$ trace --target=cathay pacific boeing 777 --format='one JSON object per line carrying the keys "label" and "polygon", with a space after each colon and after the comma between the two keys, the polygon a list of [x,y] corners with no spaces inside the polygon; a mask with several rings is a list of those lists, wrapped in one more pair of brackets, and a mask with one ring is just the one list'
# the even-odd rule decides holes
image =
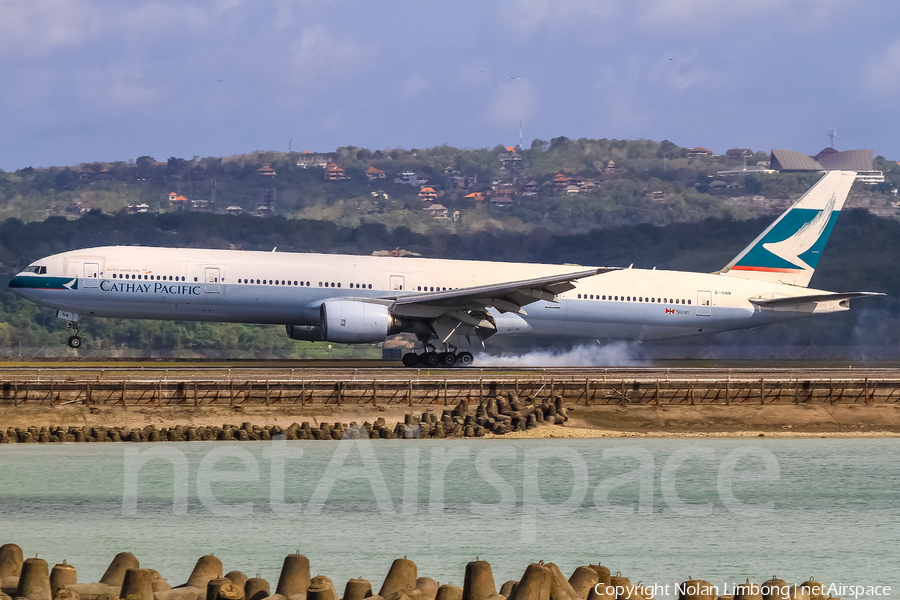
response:
{"label": "cathay pacific boeing 777", "polygon": [[641,269],[387,257],[135,247],[99,247],[60,253],[34,262],[10,281],[10,288],[30,301],[52,308],[75,329],[68,342],[73,349],[82,346],[77,327],[81,315],[113,318],[182,320],[282,324],[292,339],[346,343],[376,343],[400,333],[414,333],[422,347],[402,357],[406,366],[469,366],[474,355],[458,349],[497,335],[566,336],[597,339],[661,340],[748,328],[808,316],[849,310],[849,299],[876,294],[865,292],[831,292],[807,287],[855,177],[854,172],[828,171],[813,187],[724,268],[712,274]]}

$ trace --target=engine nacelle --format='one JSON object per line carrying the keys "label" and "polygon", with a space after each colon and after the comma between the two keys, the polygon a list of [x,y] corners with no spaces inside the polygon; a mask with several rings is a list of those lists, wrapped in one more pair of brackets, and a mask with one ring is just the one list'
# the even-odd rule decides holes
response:
{"label": "engine nacelle", "polygon": [[394,318],[390,315],[387,307],[383,305],[357,301],[330,301],[322,304],[320,310],[320,321],[323,338],[327,341],[341,343],[374,343],[384,341],[387,337],[399,331]]}
{"label": "engine nacelle", "polygon": [[290,325],[286,325],[286,331],[289,338],[302,341],[323,341],[324,339],[323,333],[321,327],[317,326]]}

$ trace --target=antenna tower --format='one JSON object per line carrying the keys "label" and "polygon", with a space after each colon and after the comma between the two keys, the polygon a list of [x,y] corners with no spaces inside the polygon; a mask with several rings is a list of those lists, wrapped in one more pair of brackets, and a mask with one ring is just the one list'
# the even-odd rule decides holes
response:
{"label": "antenna tower", "polygon": [[836,129],[833,128],[828,130],[828,135],[830,139],[830,147],[834,149],[834,140],[837,134]]}

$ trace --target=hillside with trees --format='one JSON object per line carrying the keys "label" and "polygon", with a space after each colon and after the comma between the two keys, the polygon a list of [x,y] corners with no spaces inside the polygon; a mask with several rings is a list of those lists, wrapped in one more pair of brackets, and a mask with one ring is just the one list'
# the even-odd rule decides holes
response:
{"label": "hillside with trees", "polygon": [[[525,232],[540,229],[554,233],[586,232],[597,228],[699,221],[707,218],[744,219],[767,213],[765,199],[796,199],[816,179],[816,174],[741,174],[722,178],[716,174],[766,162],[768,155],[758,152],[738,163],[733,157],[707,155],[666,142],[558,138],[548,141],[534,140],[529,148],[462,149],[446,146],[424,149],[371,150],[349,146],[328,153],[264,152],[228,157],[170,158],[162,163],[146,155],[131,161],[26,169],[0,174],[0,218],[17,218],[28,223],[59,215],[73,218],[92,209],[107,214],[189,212],[220,214],[238,213],[329,221],[347,227],[381,223],[389,228],[404,227],[417,233],[440,232],[462,234],[496,230]],[[855,186],[854,194],[891,211],[892,190],[900,186],[900,165],[878,157],[876,167],[885,170],[886,182],[877,186]],[[447,217],[427,209],[437,204],[447,208]]]}

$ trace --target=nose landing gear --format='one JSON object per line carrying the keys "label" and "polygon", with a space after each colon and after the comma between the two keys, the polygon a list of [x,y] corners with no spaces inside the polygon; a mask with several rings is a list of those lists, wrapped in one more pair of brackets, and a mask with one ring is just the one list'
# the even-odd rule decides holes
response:
{"label": "nose landing gear", "polygon": [[67,344],[70,348],[77,349],[82,346],[82,338],[78,334],[78,325],[77,321],[68,321],[68,327],[73,330],[73,335],[68,338]]}

